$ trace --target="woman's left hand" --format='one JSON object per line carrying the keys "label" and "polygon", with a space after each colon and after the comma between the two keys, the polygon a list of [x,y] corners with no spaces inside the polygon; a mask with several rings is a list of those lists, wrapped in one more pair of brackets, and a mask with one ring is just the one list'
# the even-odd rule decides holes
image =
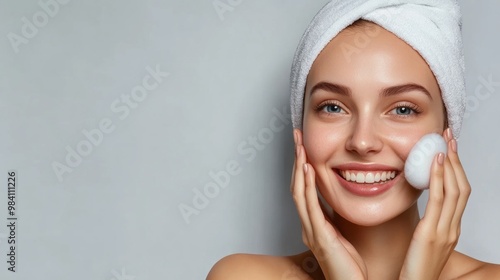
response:
{"label": "woman's left hand", "polygon": [[448,155],[436,156],[432,167],[428,201],[425,213],[416,228],[405,259],[400,276],[400,280],[426,280],[439,279],[440,275],[455,247],[459,240],[462,216],[471,191],[469,183],[457,154],[457,144],[448,128],[443,134],[448,146]]}

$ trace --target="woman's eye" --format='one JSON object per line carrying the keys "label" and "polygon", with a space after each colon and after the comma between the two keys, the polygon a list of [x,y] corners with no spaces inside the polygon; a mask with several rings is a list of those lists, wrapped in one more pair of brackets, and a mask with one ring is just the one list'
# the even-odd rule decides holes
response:
{"label": "woman's eye", "polygon": [[338,115],[339,114],[347,114],[347,113],[343,108],[340,103],[340,101],[338,105],[337,101],[333,101],[329,100],[321,103],[315,106],[315,111],[322,115],[326,117],[334,117]]}
{"label": "woman's eye", "polygon": [[409,115],[411,112],[413,110],[407,107],[399,107],[395,109],[397,114],[404,115]]}
{"label": "woman's eye", "polygon": [[329,104],[331,105],[325,105],[323,109],[325,111],[328,113],[340,113],[342,110],[340,106],[333,104]]}
{"label": "woman's eye", "polygon": [[419,110],[418,112],[416,108],[414,108],[410,107],[412,106],[399,106],[397,107],[391,111],[393,114],[400,115],[406,115],[419,114]]}

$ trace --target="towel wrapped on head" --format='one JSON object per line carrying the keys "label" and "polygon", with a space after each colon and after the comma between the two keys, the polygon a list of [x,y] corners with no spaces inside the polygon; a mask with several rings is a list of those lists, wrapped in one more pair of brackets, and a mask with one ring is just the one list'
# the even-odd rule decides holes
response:
{"label": "towel wrapped on head", "polygon": [[333,0],[325,5],[315,16],[302,37],[294,57],[291,74],[291,105],[292,123],[294,128],[302,128],[303,99],[307,76],[315,59],[327,44],[340,32],[358,19],[362,19],[373,22],[394,34],[411,46],[424,58],[435,76],[441,91],[442,98],[447,111],[448,123],[455,137],[458,138],[460,131],[466,104],[465,81],[465,71],[461,32],[461,13],[457,2],[453,0],[396,0],[392,1],[384,0]]}

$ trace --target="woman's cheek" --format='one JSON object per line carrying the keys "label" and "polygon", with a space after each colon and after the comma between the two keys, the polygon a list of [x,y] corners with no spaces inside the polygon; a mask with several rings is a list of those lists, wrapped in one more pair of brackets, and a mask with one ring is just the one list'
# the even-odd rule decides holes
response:
{"label": "woman's cheek", "polygon": [[417,143],[420,138],[430,132],[426,132],[425,130],[417,129],[409,129],[397,132],[393,132],[386,134],[386,143],[392,143],[393,148],[400,158],[404,159],[405,161],[409,153],[415,144]]}
{"label": "woman's cheek", "polygon": [[322,147],[323,146],[318,144],[322,141],[319,141],[319,136],[313,136],[310,132],[310,130],[304,130],[303,139],[303,144],[306,152],[307,160],[309,163],[313,164],[319,161],[319,160],[318,156],[322,153],[320,151]]}
{"label": "woman's cheek", "polygon": [[307,158],[309,163],[315,163],[320,160],[319,155],[322,155],[321,150],[324,149],[325,144],[321,144],[323,141],[323,136],[320,131],[314,128],[314,126],[308,126],[304,127],[303,136],[303,141],[304,147],[306,151]]}
{"label": "woman's cheek", "polygon": [[306,151],[307,157],[309,162],[314,165],[323,164],[327,162],[330,158],[338,146],[341,138],[338,132],[334,132],[336,131],[330,127],[322,125],[313,125],[305,127],[303,136],[304,146]]}

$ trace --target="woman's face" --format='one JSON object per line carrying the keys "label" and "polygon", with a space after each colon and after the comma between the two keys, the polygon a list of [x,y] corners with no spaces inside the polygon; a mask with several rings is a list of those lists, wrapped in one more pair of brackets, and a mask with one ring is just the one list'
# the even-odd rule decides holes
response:
{"label": "woman's face", "polygon": [[[316,171],[318,188],[325,199],[340,216],[354,223],[366,226],[380,224],[401,214],[416,202],[421,192],[411,187],[405,179],[402,173],[405,161],[412,147],[423,135],[434,132],[442,133],[444,129],[445,115],[439,87],[427,63],[415,50],[393,34],[377,25],[371,24],[344,30],[332,40],[316,59],[308,76],[304,104],[303,127],[303,140],[308,159]],[[396,174],[394,179],[386,179],[385,183],[368,183],[388,177],[392,173]],[[347,171],[357,182],[348,183],[343,177]]]}

